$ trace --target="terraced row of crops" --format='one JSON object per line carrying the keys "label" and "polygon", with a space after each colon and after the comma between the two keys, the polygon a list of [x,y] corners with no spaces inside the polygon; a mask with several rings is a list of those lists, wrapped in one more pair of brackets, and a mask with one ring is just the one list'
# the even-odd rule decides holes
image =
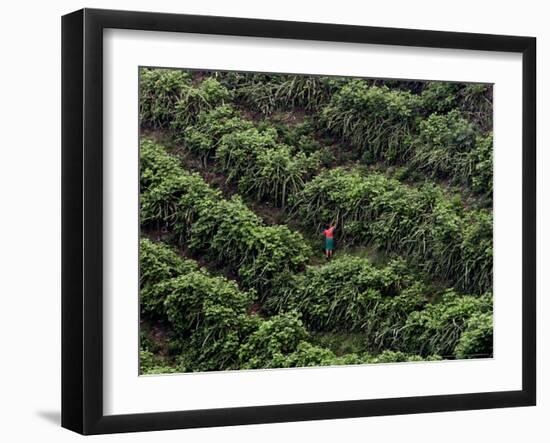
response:
{"label": "terraced row of crops", "polygon": [[373,80],[320,77],[280,76],[217,73],[217,78],[240,102],[265,114],[269,114],[278,109],[292,109],[298,107],[309,110],[318,128],[336,135],[342,141],[349,142],[365,164],[381,160],[390,163],[406,164],[432,178],[447,180],[466,187],[488,202],[492,199],[492,91],[491,85],[430,82],[377,81]]}
{"label": "terraced row of crops", "polygon": [[[378,85],[368,80],[147,69],[141,72],[140,115],[144,134],[141,144],[141,243],[142,373],[147,373],[366,363],[427,359],[491,357],[492,353],[492,229],[491,193],[492,161],[482,152],[491,151],[490,116],[475,101],[488,96],[486,88],[471,92],[470,85],[442,88],[405,81]],[[318,250],[320,226],[337,222],[337,258],[323,264]],[[426,152],[435,155],[436,162],[419,161]],[[457,100],[441,101],[446,92]]]}
{"label": "terraced row of crops", "polygon": [[[142,340],[142,370],[148,373],[161,373],[165,372],[268,368],[406,361],[418,361],[424,359],[417,355],[409,355],[404,352],[386,350],[374,356],[365,351],[338,356],[331,349],[317,345],[295,308],[264,318],[249,312],[256,296],[255,291],[241,291],[236,283],[220,276],[211,275],[194,261],[182,258],[173,250],[163,244],[142,239],[140,243],[141,253],[141,266],[151,270],[141,278],[142,292],[142,313],[150,319],[161,319],[171,326],[170,350],[167,356],[159,357],[154,355],[155,344]],[[420,321],[411,321],[411,328],[422,328]],[[441,358],[432,354],[425,359],[434,360]],[[431,346],[436,349],[445,344],[438,343]]]}

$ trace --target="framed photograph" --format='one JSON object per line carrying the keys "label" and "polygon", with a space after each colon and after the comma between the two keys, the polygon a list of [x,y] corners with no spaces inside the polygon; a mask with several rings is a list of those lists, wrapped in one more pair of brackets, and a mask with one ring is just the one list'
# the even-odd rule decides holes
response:
{"label": "framed photograph", "polygon": [[536,303],[535,38],[236,18],[84,9],[62,17],[62,426],[83,434],[93,434],[536,405],[535,307]]}

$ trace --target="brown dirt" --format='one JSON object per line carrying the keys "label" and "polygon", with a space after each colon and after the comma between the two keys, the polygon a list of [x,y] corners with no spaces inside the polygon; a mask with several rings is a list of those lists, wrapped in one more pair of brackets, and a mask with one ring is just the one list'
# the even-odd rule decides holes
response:
{"label": "brown dirt", "polygon": [[197,170],[205,181],[213,187],[220,189],[225,198],[230,198],[235,195],[238,194],[236,185],[227,181],[225,175],[217,172],[211,169],[201,168],[203,169]]}
{"label": "brown dirt", "polygon": [[148,238],[153,241],[165,241],[167,238],[169,234],[165,229],[151,226],[147,227],[142,226],[140,229],[140,234]]}
{"label": "brown dirt", "polygon": [[174,145],[172,137],[169,130],[165,129],[161,129],[145,128],[141,127],[140,130],[140,138],[145,137],[152,139],[155,142],[163,145],[171,149]]}
{"label": "brown dirt", "polygon": [[285,223],[285,213],[284,209],[276,207],[266,203],[256,202],[247,202],[247,206],[263,220],[266,225],[276,225]]}
{"label": "brown dirt", "polygon": [[148,321],[142,320],[140,326],[141,330],[147,331],[147,334],[152,341],[159,347],[159,351],[154,354],[161,357],[168,357],[168,346],[170,331],[168,327],[160,323],[152,323]]}
{"label": "brown dirt", "polygon": [[257,315],[261,311],[262,307],[261,303],[258,301],[257,301],[249,308],[248,313],[250,315]]}
{"label": "brown dirt", "polygon": [[191,71],[192,79],[192,84],[195,86],[202,82],[204,78],[211,74],[205,71]]}
{"label": "brown dirt", "polygon": [[257,122],[261,121],[265,119],[265,116],[260,112],[239,108],[239,114],[244,120],[248,120],[253,122]]}
{"label": "brown dirt", "polygon": [[271,122],[284,124],[290,126],[295,126],[304,122],[308,116],[308,114],[305,110],[301,109],[296,109],[292,111],[282,111],[273,113],[269,118]]}

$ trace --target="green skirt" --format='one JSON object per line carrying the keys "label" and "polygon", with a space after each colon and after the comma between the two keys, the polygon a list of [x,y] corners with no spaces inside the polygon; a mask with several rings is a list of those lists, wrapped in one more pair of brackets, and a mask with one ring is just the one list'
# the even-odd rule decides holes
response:
{"label": "green skirt", "polygon": [[334,248],[334,238],[326,238],[325,241],[325,250],[333,250]]}

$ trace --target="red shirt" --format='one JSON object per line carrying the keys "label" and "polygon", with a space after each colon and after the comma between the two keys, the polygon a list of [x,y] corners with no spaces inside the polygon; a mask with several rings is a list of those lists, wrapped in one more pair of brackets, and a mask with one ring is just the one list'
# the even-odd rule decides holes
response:
{"label": "red shirt", "polygon": [[324,230],[323,233],[326,237],[327,238],[333,238],[333,233],[336,227],[334,226],[328,229]]}

